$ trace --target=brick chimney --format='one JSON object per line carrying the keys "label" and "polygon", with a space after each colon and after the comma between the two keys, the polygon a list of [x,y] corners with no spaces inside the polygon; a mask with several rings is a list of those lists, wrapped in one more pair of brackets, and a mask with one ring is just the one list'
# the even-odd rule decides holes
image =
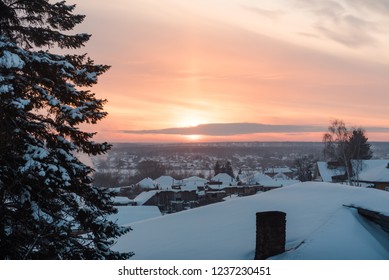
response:
{"label": "brick chimney", "polygon": [[260,212],[256,213],[256,245],[255,260],[264,260],[272,256],[280,254],[285,252],[286,226],[286,213],[278,211],[270,211],[266,212]]}

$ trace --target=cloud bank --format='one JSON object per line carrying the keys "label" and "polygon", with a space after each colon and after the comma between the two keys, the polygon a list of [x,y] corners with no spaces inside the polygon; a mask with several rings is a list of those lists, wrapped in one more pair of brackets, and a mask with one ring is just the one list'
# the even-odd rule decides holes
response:
{"label": "cloud bank", "polygon": [[125,130],[120,132],[131,134],[158,134],[181,135],[196,135],[219,136],[227,136],[247,134],[270,133],[289,133],[312,132],[323,132],[327,129],[325,127],[317,126],[289,125],[275,125],[255,123],[214,123],[212,124],[203,124],[192,127],[179,127],[162,129],[152,130]]}
{"label": "cloud bank", "polygon": [[[177,135],[192,135],[215,136],[229,136],[250,134],[271,133],[301,133],[326,132],[328,127],[311,125],[276,125],[256,123],[214,123],[212,124],[203,124],[191,127],[178,127],[150,130],[123,130],[119,132],[130,134],[154,134]],[[389,133],[389,127],[367,127],[366,132],[385,133]]]}

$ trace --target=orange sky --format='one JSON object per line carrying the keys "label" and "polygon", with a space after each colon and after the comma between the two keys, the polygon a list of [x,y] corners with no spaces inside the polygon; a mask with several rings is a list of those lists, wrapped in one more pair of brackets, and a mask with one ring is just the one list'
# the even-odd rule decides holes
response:
{"label": "orange sky", "polygon": [[204,135],[196,136],[165,134],[161,129],[220,123],[257,123],[275,125],[317,126],[325,128],[334,118],[343,119],[349,126],[364,126],[370,140],[389,141],[389,130],[377,129],[389,127],[388,107],[389,103],[389,41],[388,37],[389,21],[386,16],[389,11],[388,1],[378,0],[374,1],[352,0],[335,1],[307,0],[276,0],[272,1],[234,0],[225,1],[219,0],[114,0],[109,2],[86,0],[71,0],[87,18],[77,31],[91,33],[92,38],[84,50],[97,62],[112,65],[111,70],[101,77],[94,91],[101,97],[107,98],[109,102],[106,106],[109,116],[99,124],[89,128],[99,133],[96,139],[110,142],[225,141],[321,141],[322,132],[301,132],[291,131],[266,133],[248,132],[231,135]]}

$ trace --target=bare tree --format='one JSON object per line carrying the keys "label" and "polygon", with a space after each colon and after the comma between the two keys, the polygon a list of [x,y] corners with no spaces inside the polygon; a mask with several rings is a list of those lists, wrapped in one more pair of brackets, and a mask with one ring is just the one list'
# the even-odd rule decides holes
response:
{"label": "bare tree", "polygon": [[[370,159],[372,156],[372,152],[370,148],[370,144],[366,143],[368,139],[365,135],[365,130],[361,128],[352,128],[350,131],[342,120],[334,120],[328,128],[328,132],[324,134],[323,141],[325,145],[324,150],[324,154],[332,160],[338,162],[344,166],[345,166],[347,178],[350,185],[354,185],[352,179],[354,172],[352,164],[352,160]],[[358,173],[360,169],[358,166]]]}
{"label": "bare tree", "polygon": [[294,166],[296,169],[296,174],[299,180],[303,182],[308,181],[312,181],[313,177],[312,175],[313,163],[315,161],[313,155],[308,155],[310,156],[305,156],[297,158],[294,162]]}

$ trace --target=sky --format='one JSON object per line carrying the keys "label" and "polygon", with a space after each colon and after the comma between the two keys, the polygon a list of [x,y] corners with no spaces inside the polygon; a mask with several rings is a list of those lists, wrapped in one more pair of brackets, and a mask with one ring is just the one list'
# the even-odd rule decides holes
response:
{"label": "sky", "polygon": [[74,30],[92,34],[92,38],[83,50],[97,63],[112,65],[111,69],[101,77],[93,90],[98,97],[108,99],[105,109],[109,114],[105,120],[87,129],[98,132],[96,139],[113,142],[185,142],[208,141],[320,141],[332,119],[342,119],[348,126],[364,127],[371,141],[389,141],[389,78],[389,17],[389,0],[366,1],[362,0],[274,0],[270,1],[238,0],[113,0],[109,2],[92,0],[67,0],[77,5],[77,12],[86,15],[86,20]]}

